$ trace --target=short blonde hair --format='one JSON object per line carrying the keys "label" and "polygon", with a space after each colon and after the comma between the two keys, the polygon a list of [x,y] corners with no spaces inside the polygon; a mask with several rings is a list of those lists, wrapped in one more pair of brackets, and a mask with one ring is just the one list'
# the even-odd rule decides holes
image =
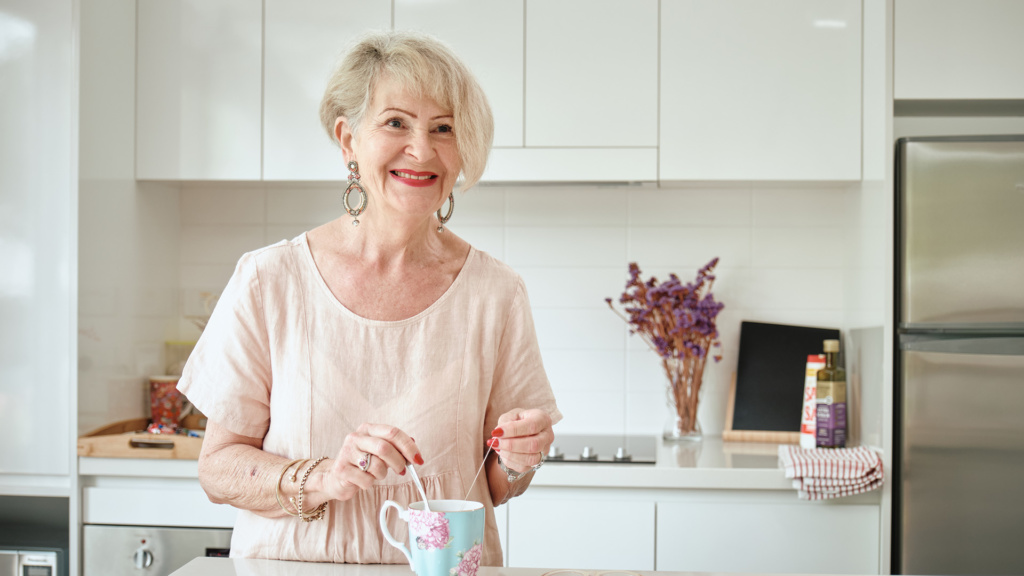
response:
{"label": "short blonde hair", "polygon": [[357,133],[378,81],[385,76],[395,80],[406,89],[433,100],[440,106],[452,111],[455,136],[462,167],[463,190],[475,185],[482,176],[493,139],[493,116],[487,99],[472,73],[450,48],[432,36],[411,31],[377,31],[363,35],[346,53],[330,77],[320,106],[321,122],[333,141],[337,142],[335,132],[336,118],[345,117],[349,120],[353,133]]}

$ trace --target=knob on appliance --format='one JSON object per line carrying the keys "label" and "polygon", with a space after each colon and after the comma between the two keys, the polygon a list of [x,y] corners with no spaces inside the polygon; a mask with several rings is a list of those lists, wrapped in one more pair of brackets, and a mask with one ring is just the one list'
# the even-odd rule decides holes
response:
{"label": "knob on appliance", "polygon": [[133,555],[133,559],[136,569],[142,569],[149,568],[153,562],[153,556],[151,552],[144,547],[139,547]]}
{"label": "knob on appliance", "polygon": [[547,460],[560,460],[564,459],[564,454],[556,445],[552,444],[549,449],[547,456]]}
{"label": "knob on appliance", "polygon": [[589,446],[584,446],[580,456],[581,460],[586,461],[596,461],[598,457],[597,453]]}
{"label": "knob on appliance", "polygon": [[628,462],[632,460],[632,456],[626,452],[625,448],[620,446],[617,449],[615,454],[613,458],[615,462]]}

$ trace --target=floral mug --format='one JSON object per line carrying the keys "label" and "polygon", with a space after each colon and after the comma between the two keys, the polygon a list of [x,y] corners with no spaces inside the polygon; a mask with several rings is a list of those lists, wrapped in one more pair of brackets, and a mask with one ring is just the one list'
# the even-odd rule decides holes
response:
{"label": "floral mug", "polygon": [[[407,509],[388,499],[380,509],[379,522],[385,539],[393,546],[399,549],[407,558],[413,571],[419,576],[476,576],[482,555],[485,515],[483,503],[461,500],[428,500],[430,511],[426,510],[423,502],[411,503]],[[395,539],[390,533],[386,524],[386,514],[390,506],[398,510],[400,519],[409,523],[409,547]]]}

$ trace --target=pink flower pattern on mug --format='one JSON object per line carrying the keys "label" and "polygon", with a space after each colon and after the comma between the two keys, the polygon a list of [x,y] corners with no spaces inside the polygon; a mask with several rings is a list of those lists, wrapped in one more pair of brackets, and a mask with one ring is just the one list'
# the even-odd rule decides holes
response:
{"label": "pink flower pattern on mug", "polygon": [[450,576],[476,576],[480,563],[482,555],[482,547],[480,543],[475,543],[475,545],[469,549],[458,554],[458,557],[461,559],[458,565],[450,570]]}
{"label": "pink flower pattern on mug", "polygon": [[422,550],[439,549],[447,548],[452,540],[449,529],[449,523],[444,513],[438,512],[421,511],[408,509],[410,530],[416,537],[417,547]]}

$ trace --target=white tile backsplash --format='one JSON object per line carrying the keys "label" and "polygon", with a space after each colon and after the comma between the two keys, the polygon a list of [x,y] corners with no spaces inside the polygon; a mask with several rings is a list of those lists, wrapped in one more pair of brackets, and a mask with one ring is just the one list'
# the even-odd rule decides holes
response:
{"label": "white tile backsplash", "polygon": [[517,271],[523,278],[526,283],[531,305],[535,308],[595,308],[607,310],[605,299],[610,297],[617,301],[625,285],[629,273],[620,266],[601,268],[546,268],[516,267]]}
{"label": "white tile backsplash", "polygon": [[[722,363],[709,362],[700,418],[706,434],[721,433],[728,390],[737,361],[740,323],[744,320],[842,328],[851,313],[879,305],[883,296],[864,298],[883,271],[869,266],[865,277],[850,286],[851,265],[870,263],[852,243],[873,251],[876,243],[864,241],[851,208],[854,191],[848,187],[763,187],[736,185],[662,189],[651,186],[482,186],[458,196],[450,229],[477,247],[510,264],[523,276],[528,289],[545,366],[565,418],[556,428],[557,433],[660,433],[666,417],[664,376],[659,360],[637,336],[629,336],[626,324],[606,307],[604,297],[619,298],[627,278],[627,263],[637,261],[646,277],[664,279],[673,271],[687,282],[711,257],[721,257],[713,294],[727,306],[719,318]],[[275,184],[253,188],[184,185],[181,192],[181,244],[178,272],[181,291],[208,290],[225,284],[241,253],[293,236],[343,215],[338,186]],[[180,337],[195,337],[195,330],[179,321]]]}
{"label": "white tile backsplash", "polygon": [[716,188],[686,189],[670,188],[643,188],[629,192],[629,225],[633,227],[643,227],[647,226],[676,228],[681,226],[702,228],[715,227],[733,228],[750,226],[752,219],[752,192],[747,186],[738,188]]}
{"label": "white tile backsplash", "polygon": [[184,188],[180,196],[181,225],[243,224],[263,225],[266,215],[266,193],[262,189],[250,187],[226,187],[205,186]]}
{"label": "white tile backsplash", "polygon": [[842,255],[845,249],[843,231],[824,228],[787,227],[789,228],[753,228],[751,266],[757,268],[807,268],[811,269],[834,268],[841,268],[843,263]]}
{"label": "white tile backsplash", "polygon": [[523,187],[511,188],[506,191],[506,223],[510,226],[564,227],[568,228],[585,227],[625,227],[627,223],[627,205],[632,188],[627,186],[589,187]]}
{"label": "white tile backsplash", "polygon": [[[301,185],[269,187],[266,192],[266,224],[300,224],[310,228],[327,222],[344,215],[343,206],[343,196],[344,188],[341,183],[335,186],[314,187]],[[356,200],[350,197],[350,202],[354,207]]]}
{"label": "white tile backsplash", "polygon": [[695,270],[716,257],[720,258],[720,266],[738,267],[750,265],[751,241],[751,230],[747,228],[725,227],[718,228],[700,227],[642,227],[630,229],[629,261],[639,263],[642,269],[654,267],[689,267]]}
{"label": "white tile backsplash", "polygon": [[180,262],[184,264],[211,264],[237,262],[241,255],[266,245],[265,225],[183,225],[181,231]]}
{"label": "white tile backsplash", "polygon": [[524,267],[564,267],[575,268],[584,267],[623,266],[626,258],[627,228],[574,228],[568,227],[558,228],[506,227],[506,260],[513,268]]}

